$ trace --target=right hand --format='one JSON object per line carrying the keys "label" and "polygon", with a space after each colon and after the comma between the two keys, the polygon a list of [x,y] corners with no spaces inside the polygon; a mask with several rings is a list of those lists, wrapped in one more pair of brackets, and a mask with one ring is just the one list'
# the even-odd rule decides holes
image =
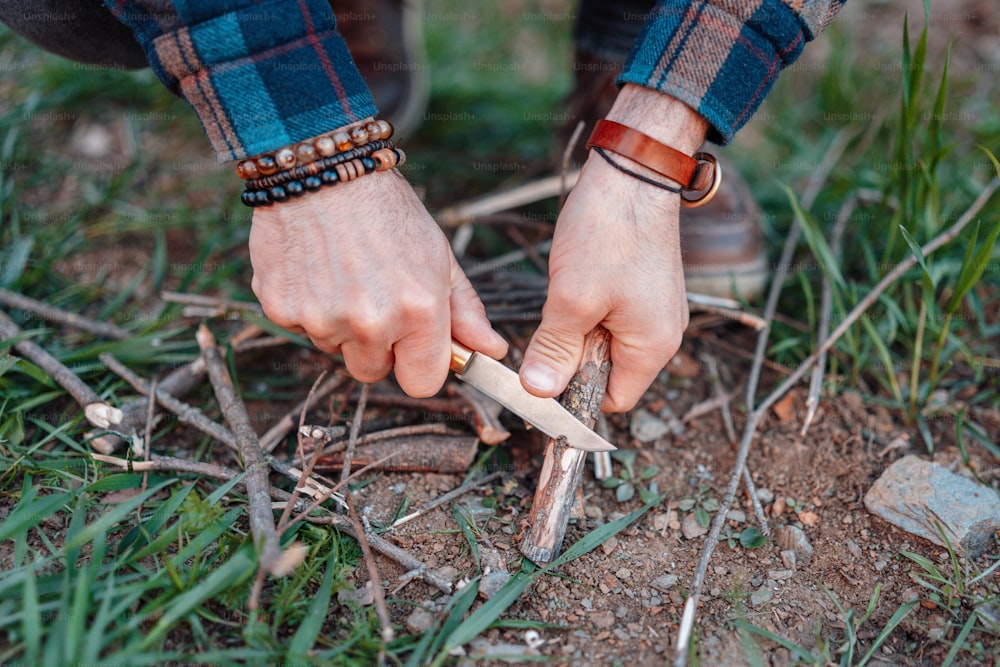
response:
{"label": "right hand", "polygon": [[411,397],[428,397],[438,392],[448,375],[451,337],[469,347],[499,360],[507,353],[507,343],[492,328],[476,292],[458,264],[445,237],[404,178],[396,171],[371,173],[352,182],[326,187],[293,200],[254,210],[249,246],[253,272],[252,287],[268,317],[282,328],[306,334],[321,351],[342,355],[350,375],[363,382],[374,382],[387,376],[393,369],[400,387]]}

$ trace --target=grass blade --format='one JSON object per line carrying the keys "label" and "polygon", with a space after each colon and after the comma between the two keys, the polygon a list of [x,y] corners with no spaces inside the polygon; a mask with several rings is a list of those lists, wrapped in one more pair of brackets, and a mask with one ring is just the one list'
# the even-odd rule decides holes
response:
{"label": "grass blade", "polygon": [[101,515],[96,521],[85,528],[72,540],[66,543],[67,550],[77,547],[92,540],[99,534],[105,533],[113,526],[124,519],[137,508],[155,494],[177,480],[168,480],[118,505],[109,511]]}
{"label": "grass blade", "polygon": [[866,654],[862,658],[858,665],[861,666],[867,664],[877,650],[892,632],[918,603],[918,601],[912,601],[904,604],[896,611],[876,638]]}
{"label": "grass blade", "polygon": [[[15,535],[23,533],[36,526],[49,516],[65,506],[73,498],[71,493],[63,493],[48,495],[36,500],[36,494],[32,486],[29,492],[22,496],[22,500],[15,509],[0,525],[0,541],[4,541]],[[25,483],[30,483],[30,476]]]}
{"label": "grass blade", "polygon": [[305,660],[316,641],[325,620],[333,590],[339,550],[334,546],[330,551],[321,585],[312,602],[309,609],[295,634],[288,645],[288,656],[294,661]]}

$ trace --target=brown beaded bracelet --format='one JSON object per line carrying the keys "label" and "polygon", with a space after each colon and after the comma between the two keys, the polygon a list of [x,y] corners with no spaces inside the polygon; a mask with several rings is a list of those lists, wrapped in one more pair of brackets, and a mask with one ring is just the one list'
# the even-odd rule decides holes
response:
{"label": "brown beaded bracelet", "polygon": [[368,156],[379,150],[394,147],[393,142],[386,140],[376,140],[349,150],[280,172],[271,175],[245,181],[245,187],[249,190],[267,189],[276,185],[282,185],[292,180],[299,180],[308,176],[317,174],[324,170],[357,158]]}
{"label": "brown beaded bracelet", "polygon": [[280,171],[311,163],[323,158],[345,152],[373,141],[389,139],[395,130],[390,122],[385,120],[372,120],[345,127],[338,130],[279,149],[273,153],[258,156],[238,162],[236,169],[239,176],[245,180],[252,180],[273,175]]}
{"label": "brown beaded bracelet", "polygon": [[405,163],[405,154],[402,150],[394,148],[381,148],[373,151],[370,155],[339,162],[321,170],[318,174],[309,174],[300,180],[296,179],[289,180],[285,183],[257,189],[246,189],[241,196],[241,202],[250,207],[262,207],[303,195],[308,191],[315,191],[326,185],[333,185],[337,183],[348,182],[375,171],[385,171]]}

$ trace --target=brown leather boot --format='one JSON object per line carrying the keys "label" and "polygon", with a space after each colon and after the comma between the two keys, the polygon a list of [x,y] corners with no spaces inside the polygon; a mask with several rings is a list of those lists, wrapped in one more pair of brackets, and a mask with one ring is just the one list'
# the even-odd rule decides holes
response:
{"label": "brown leather boot", "polygon": [[[735,297],[752,298],[762,293],[768,278],[767,258],[760,226],[762,214],[746,183],[729,163],[720,160],[723,174],[722,184],[714,199],[703,207],[695,209],[682,208],[680,218],[681,244],[686,286],[689,291],[730,298]],[[567,101],[569,119],[558,133],[557,164],[578,122],[583,119],[585,126],[572,154],[572,161],[580,165],[588,155],[584,145],[597,120],[604,117],[610,109],[617,94],[616,78],[621,69],[621,64],[601,59],[578,49],[575,61],[575,86]]]}
{"label": "brown leather boot", "polygon": [[397,137],[405,137],[412,133],[420,123],[428,100],[430,87],[429,70],[424,50],[421,3],[417,0],[329,0],[337,19],[337,28],[345,40],[353,58],[370,89],[381,117],[390,121],[395,128]]}

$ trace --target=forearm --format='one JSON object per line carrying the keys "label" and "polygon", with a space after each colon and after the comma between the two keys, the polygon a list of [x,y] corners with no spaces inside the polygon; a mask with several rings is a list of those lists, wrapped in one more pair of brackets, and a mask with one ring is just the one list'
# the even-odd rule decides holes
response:
{"label": "forearm", "polygon": [[805,44],[823,31],[843,4],[845,0],[803,0],[799,2],[775,0],[660,0],[650,15],[642,35],[633,49],[619,82],[635,84],[661,92],[685,103],[709,122],[708,139],[720,143],[728,143],[739,128],[748,121],[775,82],[780,71],[799,57]]}
{"label": "forearm", "polygon": [[106,4],[121,21],[131,27],[158,77],[169,89],[185,98],[197,113],[220,162],[264,153],[374,115],[378,112],[341,36],[336,32],[334,14],[325,0],[274,0],[258,4],[250,0],[221,2],[205,0],[191,3],[161,3],[154,0],[129,0],[123,3],[106,0]]}

